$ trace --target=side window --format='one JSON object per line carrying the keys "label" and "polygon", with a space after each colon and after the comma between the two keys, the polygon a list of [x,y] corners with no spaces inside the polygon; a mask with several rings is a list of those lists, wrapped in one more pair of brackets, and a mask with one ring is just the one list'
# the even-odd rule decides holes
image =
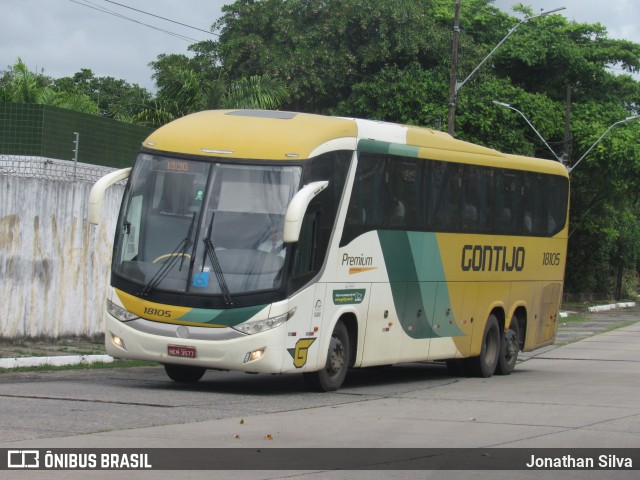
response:
{"label": "side window", "polygon": [[329,180],[329,186],[319,194],[309,206],[303,220],[299,241],[294,245],[291,275],[291,288],[293,292],[301,287],[317,273],[323,265],[332,235],[334,231],[338,208],[343,195],[348,171],[353,155],[353,151],[340,151],[324,154],[311,160],[305,167],[302,185],[316,181]]}
{"label": "side window", "polygon": [[462,193],[463,175],[462,165],[456,163],[433,161],[427,171],[427,207],[428,211],[427,228],[434,231],[454,232],[460,231],[462,222],[463,197]]}
{"label": "side window", "polygon": [[422,214],[415,206],[420,205],[422,194],[417,160],[413,158],[391,155],[360,152],[356,174],[347,213],[341,244],[345,245],[358,236],[369,231],[387,229],[421,229]]}
{"label": "side window", "polygon": [[497,234],[517,235],[522,233],[523,215],[523,173],[518,171],[510,170],[496,170],[495,189],[495,195],[494,226]]}
{"label": "side window", "polygon": [[137,257],[139,249],[141,223],[142,221],[142,217],[143,195],[138,195],[131,198],[127,217],[122,228],[123,229],[122,234],[125,236],[123,240],[120,262],[133,260]]}
{"label": "side window", "polygon": [[462,220],[462,231],[472,233],[490,233],[492,228],[493,219],[492,210],[493,186],[493,170],[485,167],[481,167],[470,165],[464,165]]}
{"label": "side window", "polygon": [[295,252],[293,260],[293,267],[292,274],[293,278],[305,277],[315,272],[317,268],[316,263],[316,258],[318,231],[319,215],[317,211],[307,211],[303,220],[302,226],[298,243],[295,246]]}
{"label": "side window", "polygon": [[548,212],[548,235],[554,235],[564,228],[567,216],[568,196],[568,180],[560,176],[549,176],[548,181],[548,191],[550,200]]}

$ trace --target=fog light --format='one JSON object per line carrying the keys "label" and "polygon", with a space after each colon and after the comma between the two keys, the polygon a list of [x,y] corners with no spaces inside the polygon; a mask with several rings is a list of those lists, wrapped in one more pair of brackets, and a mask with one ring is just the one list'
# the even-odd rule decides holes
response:
{"label": "fog light", "polygon": [[255,350],[246,354],[244,358],[244,363],[246,363],[258,360],[263,356],[265,349],[266,348],[260,348],[262,349]]}
{"label": "fog light", "polygon": [[116,335],[111,332],[110,331],[111,335],[112,343],[117,347],[123,350],[126,350],[125,344],[123,339]]}

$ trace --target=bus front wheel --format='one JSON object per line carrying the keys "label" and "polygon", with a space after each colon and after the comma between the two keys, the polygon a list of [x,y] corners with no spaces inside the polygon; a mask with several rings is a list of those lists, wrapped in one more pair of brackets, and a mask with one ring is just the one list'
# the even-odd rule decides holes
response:
{"label": "bus front wheel", "polygon": [[200,380],[206,371],[207,368],[190,366],[170,364],[164,364],[166,374],[174,381],[182,383],[195,383]]}
{"label": "bus front wheel", "polygon": [[492,376],[496,370],[500,355],[501,350],[500,345],[501,336],[498,322],[496,316],[492,314],[488,318],[483,335],[480,356],[467,359],[469,370],[474,376],[487,378]]}
{"label": "bus front wheel", "polygon": [[347,329],[343,322],[338,322],[332,334],[331,338],[325,366],[322,370],[314,372],[305,372],[303,375],[308,387],[313,390],[321,392],[332,391],[336,391],[342,384],[346,376],[349,364],[350,354],[349,334]]}

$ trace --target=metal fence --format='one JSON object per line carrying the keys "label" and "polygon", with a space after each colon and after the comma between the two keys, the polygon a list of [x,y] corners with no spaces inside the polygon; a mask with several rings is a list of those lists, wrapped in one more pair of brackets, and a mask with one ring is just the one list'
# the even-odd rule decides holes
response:
{"label": "metal fence", "polygon": [[34,156],[24,156],[4,155],[0,154],[0,175],[7,175],[23,177],[47,179],[48,180],[77,181],[94,183],[95,181],[114,170],[114,168],[104,166],[87,164],[78,162],[52,159]]}
{"label": "metal fence", "polygon": [[103,117],[45,105],[33,104],[0,103],[0,154],[21,157],[36,157],[67,160],[77,160],[84,163],[120,168],[131,166],[143,141],[153,130],[147,127],[126,123]]}

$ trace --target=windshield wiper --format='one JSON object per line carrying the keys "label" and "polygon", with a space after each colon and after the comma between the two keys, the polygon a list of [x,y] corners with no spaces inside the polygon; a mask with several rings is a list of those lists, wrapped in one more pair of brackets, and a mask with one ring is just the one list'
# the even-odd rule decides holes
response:
{"label": "windshield wiper", "polygon": [[[204,255],[208,257],[211,263],[219,285],[225,304],[232,307],[234,304],[231,294],[227,284],[221,267],[218,260],[211,238],[214,216],[213,212],[211,218],[206,237],[202,240],[205,246],[205,251]],[[203,262],[202,271],[204,271],[205,258],[203,258]]]}
{"label": "windshield wiper", "polygon": [[192,236],[196,213],[194,211],[186,237],[181,240],[172,253],[169,254],[169,260],[164,263],[139,294],[142,296],[147,296],[154,290],[173,268],[179,260],[180,264],[179,270],[182,270],[184,263],[184,259],[187,254],[187,250],[193,243],[191,236]]}

